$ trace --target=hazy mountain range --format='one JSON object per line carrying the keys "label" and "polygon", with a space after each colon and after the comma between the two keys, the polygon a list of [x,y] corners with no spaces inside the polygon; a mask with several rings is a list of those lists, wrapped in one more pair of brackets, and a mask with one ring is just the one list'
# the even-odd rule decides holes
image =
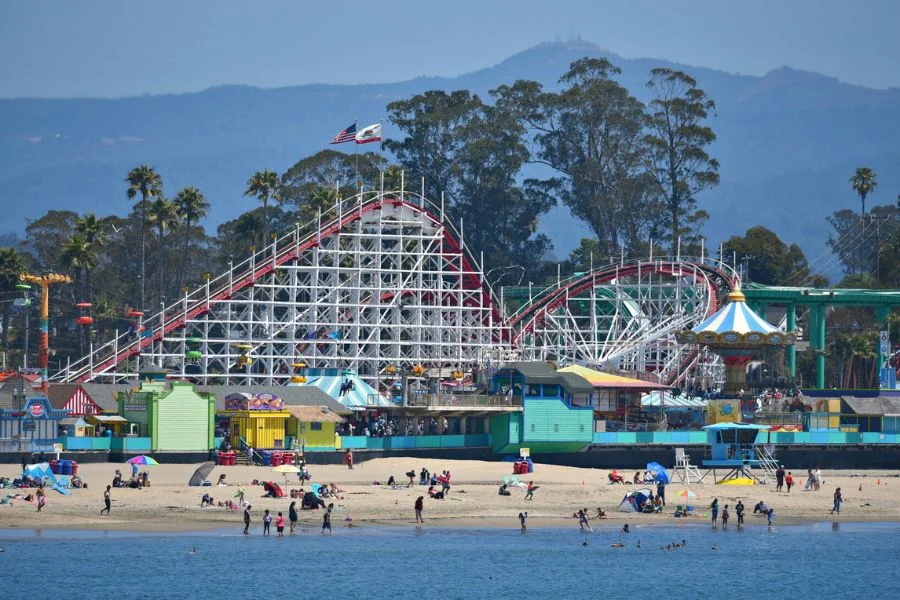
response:
{"label": "hazy mountain range", "polygon": [[[786,241],[800,243],[811,261],[825,251],[828,215],[841,208],[860,206],[847,181],[857,166],[869,166],[878,173],[878,188],[866,206],[895,203],[900,185],[900,89],[876,90],[844,84],[832,78],[782,67],[760,77],[728,73],[656,59],[625,59],[595,45],[582,43],[547,43],[517,54],[495,66],[454,78],[422,78],[396,83],[356,85],[306,85],[272,89],[232,86],[215,87],[198,93],[114,99],[0,99],[0,232],[23,232],[26,219],[34,219],[53,209],[125,214],[129,208],[123,178],[137,163],[150,163],[162,174],[168,195],[187,185],[199,186],[213,206],[206,228],[214,232],[216,225],[257,205],[255,200],[241,196],[248,176],[263,167],[281,172],[298,160],[323,149],[335,134],[358,118],[361,126],[383,119],[387,102],[431,89],[467,89],[486,96],[488,89],[520,79],[535,79],[552,88],[571,62],[584,56],[605,56],[624,71],[618,79],[641,99],[646,99],[645,83],[653,66],[671,66],[691,73],[719,107],[711,124],[719,137],[711,152],[721,163],[721,186],[700,198],[712,217],[705,231],[712,244],[760,223],[773,229]],[[556,255],[564,257],[586,229],[573,221],[565,209],[556,209],[540,226],[554,241]],[[386,126],[387,137],[399,132]],[[352,145],[331,147],[352,151]]]}

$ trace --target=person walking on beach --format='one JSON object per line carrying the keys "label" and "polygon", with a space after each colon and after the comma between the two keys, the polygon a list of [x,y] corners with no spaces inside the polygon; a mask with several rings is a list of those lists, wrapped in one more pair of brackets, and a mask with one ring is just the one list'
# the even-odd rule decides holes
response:
{"label": "person walking on beach", "polygon": [[663,507],[666,505],[665,496],[665,483],[660,480],[657,484],[657,496],[659,499],[660,503]]}
{"label": "person walking on beach", "polygon": [[329,534],[333,534],[331,523],[331,515],[334,505],[332,502],[328,506],[323,516],[322,534],[324,534],[326,529],[329,531]]}
{"label": "person walking on beach", "polygon": [[294,535],[298,519],[298,514],[296,508],[296,501],[292,501],[289,507],[288,513],[288,517],[290,522],[290,533]]}
{"label": "person walking on beach", "polygon": [[111,506],[111,486],[107,484],[104,494],[104,500],[105,508],[100,511],[101,516],[104,511],[109,515]]}
{"label": "person walking on beach", "polygon": [[345,455],[345,462],[347,465],[349,470],[353,470],[353,456],[352,449],[348,448]]}
{"label": "person walking on beach", "polygon": [[735,511],[737,518],[737,525],[738,529],[742,529],[744,522],[744,506],[740,499],[735,507]]}
{"label": "person walking on beach", "polygon": [[840,486],[834,491],[833,502],[833,508],[830,514],[840,514],[840,510],[842,502],[842,496]]}
{"label": "person walking on beach", "polygon": [[535,486],[533,480],[529,482],[524,500],[533,500],[533,496],[534,492],[539,488],[539,486]]}
{"label": "person walking on beach", "polygon": [[251,520],[250,515],[250,511],[252,506],[248,504],[245,509],[243,515],[244,524],[244,528],[243,532],[245,535],[249,535],[249,528]]}
{"label": "person walking on beach", "polygon": [[270,526],[272,518],[268,509],[264,510],[263,523],[263,535],[266,536],[270,534]]}
{"label": "person walking on beach", "polygon": [[711,519],[713,528],[717,527],[718,513],[718,498],[714,498],[714,499],[710,506],[711,512]]}
{"label": "person walking on beach", "polygon": [[812,470],[812,468],[808,469],[808,476],[804,489],[804,491],[808,491],[813,489],[814,481]]}
{"label": "person walking on beach", "polygon": [[726,504],[723,509],[722,516],[722,520],[723,530],[727,529],[727,525],[729,517],[729,505]]}
{"label": "person walking on beach", "polygon": [[768,527],[772,528],[771,527],[773,523],[774,517],[774,509],[769,508],[767,513],[767,517]]}
{"label": "person walking on beach", "polygon": [[285,524],[285,519],[282,512],[278,512],[276,523],[276,528],[278,537],[283,537],[284,528]]}
{"label": "person walking on beach", "polygon": [[37,512],[41,511],[46,502],[46,496],[43,484],[37,489],[36,494],[37,508]]}
{"label": "person walking on beach", "polygon": [[422,513],[424,505],[424,496],[419,496],[416,500],[414,504],[415,515],[416,523],[423,523]]}
{"label": "person walking on beach", "polygon": [[784,465],[780,465],[776,471],[776,491],[780,493],[783,489],[785,477],[785,470]]}
{"label": "person walking on beach", "polygon": [[521,533],[525,534],[527,530],[526,521],[528,515],[527,511],[525,512],[521,512],[517,515],[520,522]]}
{"label": "person walking on beach", "polygon": [[787,493],[790,493],[791,489],[792,488],[794,484],[794,480],[791,472],[788,472],[785,478],[785,483],[787,491]]}
{"label": "person walking on beach", "polygon": [[813,481],[813,487],[814,491],[819,491],[822,483],[822,477],[820,467],[816,466],[812,473]]}

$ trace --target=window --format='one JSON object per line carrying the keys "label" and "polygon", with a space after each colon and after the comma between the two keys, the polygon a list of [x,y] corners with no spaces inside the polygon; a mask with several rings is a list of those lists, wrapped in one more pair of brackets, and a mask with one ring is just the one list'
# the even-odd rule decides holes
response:
{"label": "window", "polygon": [[527,396],[532,397],[541,397],[541,386],[538,384],[528,384],[527,389]]}
{"label": "window", "polygon": [[558,433],[559,431],[559,426],[558,424],[554,424],[554,432]]}
{"label": "window", "polygon": [[585,428],[584,424],[580,424],[579,426],[579,430],[580,432],[584,432],[585,430]]}
{"label": "window", "polygon": [[321,422],[312,422],[314,423],[310,423],[310,429],[313,431],[322,431],[323,427]]}
{"label": "window", "polygon": [[534,423],[532,423],[531,426],[531,432],[535,432],[536,431],[536,427]]}

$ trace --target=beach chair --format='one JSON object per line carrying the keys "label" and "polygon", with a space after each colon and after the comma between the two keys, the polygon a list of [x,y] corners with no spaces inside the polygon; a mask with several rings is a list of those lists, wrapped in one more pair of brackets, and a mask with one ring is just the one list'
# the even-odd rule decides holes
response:
{"label": "beach chair", "polygon": [[690,463],[690,455],[686,454],[684,448],[675,448],[675,461],[674,473],[682,483],[690,484],[693,476],[695,483],[702,483],[703,476],[700,473],[698,468]]}

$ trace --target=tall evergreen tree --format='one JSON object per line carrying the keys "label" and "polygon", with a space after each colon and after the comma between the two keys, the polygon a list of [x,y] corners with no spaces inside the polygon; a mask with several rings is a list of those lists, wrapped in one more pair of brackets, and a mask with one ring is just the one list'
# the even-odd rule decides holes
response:
{"label": "tall evergreen tree", "polygon": [[181,290],[184,286],[186,272],[188,261],[188,250],[191,231],[191,227],[206,215],[210,207],[203,194],[194,186],[181,189],[174,200],[183,230],[183,244],[178,289]]}

